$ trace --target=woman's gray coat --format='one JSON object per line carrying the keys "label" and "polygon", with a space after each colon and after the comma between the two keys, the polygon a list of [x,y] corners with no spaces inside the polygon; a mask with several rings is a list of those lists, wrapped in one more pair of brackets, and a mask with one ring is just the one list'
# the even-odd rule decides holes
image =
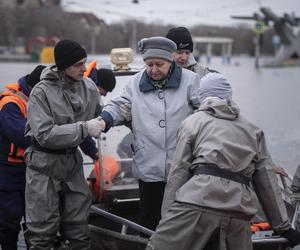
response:
{"label": "woman's gray coat", "polygon": [[104,112],[108,112],[113,117],[113,126],[121,124],[125,119],[120,112],[119,107],[125,104],[131,105],[131,126],[134,137],[133,148],[134,152],[133,161],[133,173],[135,177],[146,182],[151,182],[166,181],[168,173],[175,149],[176,143],[176,134],[181,122],[199,106],[198,96],[199,90],[199,79],[198,75],[174,64],[174,69],[169,80],[162,89],[156,89],[150,81],[145,70],[135,75],[125,87],[123,92],[120,97],[112,100],[109,104],[104,107]]}

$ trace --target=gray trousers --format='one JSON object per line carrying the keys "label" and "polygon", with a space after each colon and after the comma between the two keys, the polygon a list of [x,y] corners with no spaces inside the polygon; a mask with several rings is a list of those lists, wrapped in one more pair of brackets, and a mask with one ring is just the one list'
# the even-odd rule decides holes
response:
{"label": "gray trousers", "polygon": [[45,175],[30,168],[27,168],[26,177],[26,188],[25,192],[26,210],[26,222],[29,232],[29,239],[30,249],[40,249],[38,250],[50,249],[52,248],[58,231],[64,238],[69,241],[71,249],[76,249],[81,250],[90,249],[90,241],[88,225],[88,215],[91,202],[91,196],[86,182],[84,176],[82,168],[67,182],[63,182],[55,180]]}
{"label": "gray trousers", "polygon": [[251,239],[250,225],[249,221],[229,217],[205,212],[198,207],[193,205],[175,202],[160,222],[155,232],[152,236],[146,249],[149,250],[199,250],[203,249],[208,250],[249,250],[253,249]]}

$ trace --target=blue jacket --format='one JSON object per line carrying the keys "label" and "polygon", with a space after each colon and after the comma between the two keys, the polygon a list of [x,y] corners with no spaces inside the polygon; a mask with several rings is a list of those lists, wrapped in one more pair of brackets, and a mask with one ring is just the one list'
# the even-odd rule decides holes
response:
{"label": "blue jacket", "polygon": [[[24,189],[25,185],[25,163],[16,163],[8,162],[8,152],[9,152],[11,143],[13,143],[17,146],[23,148],[27,148],[30,144],[30,139],[24,137],[24,131],[26,122],[26,118],[25,118],[17,104],[10,102],[3,106],[0,112],[0,189],[11,190],[17,190]],[[22,93],[29,97],[29,91],[26,85],[26,78],[22,77],[18,82]]]}

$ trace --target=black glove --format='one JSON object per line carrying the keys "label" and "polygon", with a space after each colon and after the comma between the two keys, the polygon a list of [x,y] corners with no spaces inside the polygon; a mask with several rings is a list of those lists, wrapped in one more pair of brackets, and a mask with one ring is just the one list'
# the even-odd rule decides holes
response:
{"label": "black glove", "polygon": [[300,232],[297,231],[291,228],[279,234],[282,237],[286,238],[290,242],[290,246],[293,247],[299,244],[300,244]]}

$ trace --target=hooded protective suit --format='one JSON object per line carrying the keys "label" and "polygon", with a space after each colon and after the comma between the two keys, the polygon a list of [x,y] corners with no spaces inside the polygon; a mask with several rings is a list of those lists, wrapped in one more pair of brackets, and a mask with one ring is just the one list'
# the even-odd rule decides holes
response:
{"label": "hooded protective suit", "polygon": [[64,237],[69,240],[73,249],[89,249],[90,245],[89,241],[87,221],[91,198],[87,184],[85,180],[82,166],[83,160],[77,146],[87,138],[88,132],[83,122],[96,117],[100,112],[99,93],[94,83],[88,77],[76,82],[67,77],[63,71],[57,71],[57,68],[52,66],[44,70],[41,81],[32,91],[30,100],[28,104],[28,121],[25,134],[32,138],[32,143],[25,153],[25,158],[27,166],[26,181],[26,215],[27,225],[30,232],[30,242],[32,249],[50,249],[58,229]]}
{"label": "hooded protective suit", "polygon": [[297,168],[292,181],[291,187],[293,191],[293,192],[298,193],[300,192],[300,163],[297,167]]}
{"label": "hooded protective suit", "polygon": [[[252,249],[250,228],[249,223],[250,219],[258,210],[258,198],[274,230],[279,232],[290,229],[290,225],[275,174],[272,168],[272,161],[267,149],[264,134],[261,130],[239,115],[239,108],[234,104],[216,97],[207,97],[201,104],[199,110],[185,120],[180,127],[178,134],[176,152],[168,178],[162,210],[162,219],[155,234],[150,238],[149,249],[186,249],[195,250],[210,246],[219,249]],[[192,174],[198,167],[205,164],[215,165],[219,168],[235,173],[250,180],[251,184],[244,184],[230,179],[208,174]]]}

